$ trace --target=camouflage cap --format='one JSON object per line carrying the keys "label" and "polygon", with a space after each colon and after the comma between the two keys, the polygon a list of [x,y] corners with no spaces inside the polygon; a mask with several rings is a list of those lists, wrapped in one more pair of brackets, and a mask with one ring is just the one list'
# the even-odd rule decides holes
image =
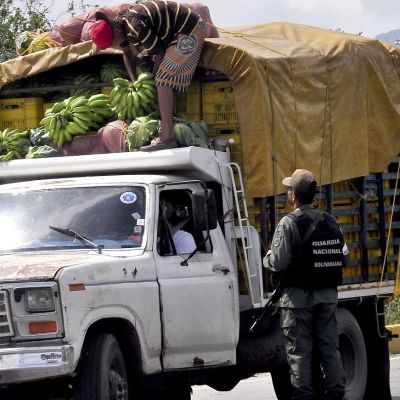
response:
{"label": "camouflage cap", "polygon": [[303,169],[298,169],[294,171],[291,177],[285,177],[282,181],[283,185],[287,186],[292,188],[295,193],[302,193],[304,194],[309,193],[313,193],[316,191],[316,187],[317,183],[314,175],[311,171]]}

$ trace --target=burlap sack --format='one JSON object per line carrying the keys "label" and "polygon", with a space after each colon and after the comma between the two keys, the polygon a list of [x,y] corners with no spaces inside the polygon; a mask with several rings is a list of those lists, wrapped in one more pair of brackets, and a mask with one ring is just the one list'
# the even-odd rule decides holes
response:
{"label": "burlap sack", "polygon": [[126,149],[126,145],[125,141],[128,127],[128,124],[121,120],[117,120],[109,123],[104,127],[99,130],[99,132],[102,136],[102,140],[108,152],[124,152]]}
{"label": "burlap sack", "polygon": [[110,8],[100,7],[94,7],[96,8],[92,8],[86,13],[85,14],[85,21],[81,31],[80,37],[80,41],[86,41],[91,40],[91,30],[96,20],[95,17],[95,13],[99,11],[100,11],[106,14],[110,19],[114,19],[117,15],[115,11]]}

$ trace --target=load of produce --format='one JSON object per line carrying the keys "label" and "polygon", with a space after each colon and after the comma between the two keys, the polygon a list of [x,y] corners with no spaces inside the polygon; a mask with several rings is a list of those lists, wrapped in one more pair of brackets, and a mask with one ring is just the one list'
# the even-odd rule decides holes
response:
{"label": "load of produce", "polygon": [[131,121],[138,117],[145,116],[150,114],[158,109],[157,94],[153,74],[149,72],[144,72],[140,74],[135,82],[130,82],[129,80],[121,78],[116,78],[113,80],[114,86],[110,94],[111,105],[119,120],[129,120]]}
{"label": "load of produce", "polygon": [[100,77],[102,81],[106,83],[108,82],[112,82],[116,78],[128,78],[128,75],[125,66],[121,63],[109,61],[107,61],[101,66],[100,73]]}
{"label": "load of produce", "polygon": [[108,97],[103,94],[92,95],[89,99],[82,96],[68,98],[61,102],[55,103],[51,109],[47,110],[44,118],[39,122],[48,133],[52,141],[61,147],[66,142],[70,142],[74,135],[79,135],[84,134],[94,128],[97,129],[105,122],[110,119],[112,115],[111,106]]}
{"label": "load of produce", "polygon": [[[72,83],[76,85],[80,85],[91,84],[100,82],[100,77],[95,74],[87,73],[83,73],[78,75],[73,79]],[[82,96],[89,97],[99,93],[100,89],[97,87],[92,88],[88,87],[78,87],[69,90],[70,96]]]}
{"label": "load of produce", "polygon": [[[140,149],[140,147],[145,146],[151,143],[151,140],[159,136],[161,125],[161,121],[156,118],[154,114],[149,114],[151,115],[136,118],[129,126],[126,139],[128,151],[136,151]],[[175,118],[174,131],[178,142],[178,146],[183,147],[192,146],[208,148],[207,141],[207,124],[203,121],[199,122],[199,123]]]}
{"label": "load of produce", "polygon": [[126,137],[126,141],[127,145],[129,151],[134,151],[139,150],[141,146],[145,146],[151,143],[151,140],[158,137],[160,129],[161,123],[160,119],[155,119],[153,115],[151,114],[147,116],[138,117],[129,125],[128,132]]}
{"label": "load of produce", "polygon": [[207,142],[207,138],[208,132],[207,125],[204,120],[198,123],[191,121],[177,120],[178,121],[174,126],[174,131],[179,146],[181,147],[194,146],[206,148],[208,147]]}
{"label": "load of produce", "polygon": [[6,161],[19,158],[24,158],[28,150],[31,145],[31,143],[28,137],[28,131],[22,131],[18,129],[13,129],[7,128],[0,132],[0,161]]}

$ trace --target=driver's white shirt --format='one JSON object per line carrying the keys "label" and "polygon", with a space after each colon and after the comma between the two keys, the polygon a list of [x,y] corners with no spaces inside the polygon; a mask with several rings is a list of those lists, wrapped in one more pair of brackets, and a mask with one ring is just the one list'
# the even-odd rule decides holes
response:
{"label": "driver's white shirt", "polygon": [[179,230],[173,234],[173,239],[175,247],[176,252],[178,255],[181,254],[190,253],[195,250],[196,246],[195,240],[194,239],[192,235],[188,232],[181,230]]}

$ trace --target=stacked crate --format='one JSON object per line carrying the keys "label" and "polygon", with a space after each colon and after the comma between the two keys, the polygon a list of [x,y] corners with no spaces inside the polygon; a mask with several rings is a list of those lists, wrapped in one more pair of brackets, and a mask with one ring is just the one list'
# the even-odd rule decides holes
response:
{"label": "stacked crate", "polygon": [[25,98],[3,99],[0,100],[0,130],[3,130],[7,128],[24,130],[37,127],[43,116],[43,98],[30,97],[32,98]]}
{"label": "stacked crate", "polygon": [[230,81],[218,81],[214,82],[205,82],[202,86],[202,119],[207,123],[208,129],[208,135],[210,139],[222,139],[229,143],[229,147],[231,155],[231,161],[240,164],[242,159],[241,154],[240,136],[239,127],[238,115],[236,111],[235,100],[233,94],[233,89]]}
{"label": "stacked crate", "polygon": [[193,121],[198,122],[202,120],[202,92],[201,83],[193,81],[189,87],[186,93],[176,93],[174,97],[174,115],[179,118],[189,121]]}

